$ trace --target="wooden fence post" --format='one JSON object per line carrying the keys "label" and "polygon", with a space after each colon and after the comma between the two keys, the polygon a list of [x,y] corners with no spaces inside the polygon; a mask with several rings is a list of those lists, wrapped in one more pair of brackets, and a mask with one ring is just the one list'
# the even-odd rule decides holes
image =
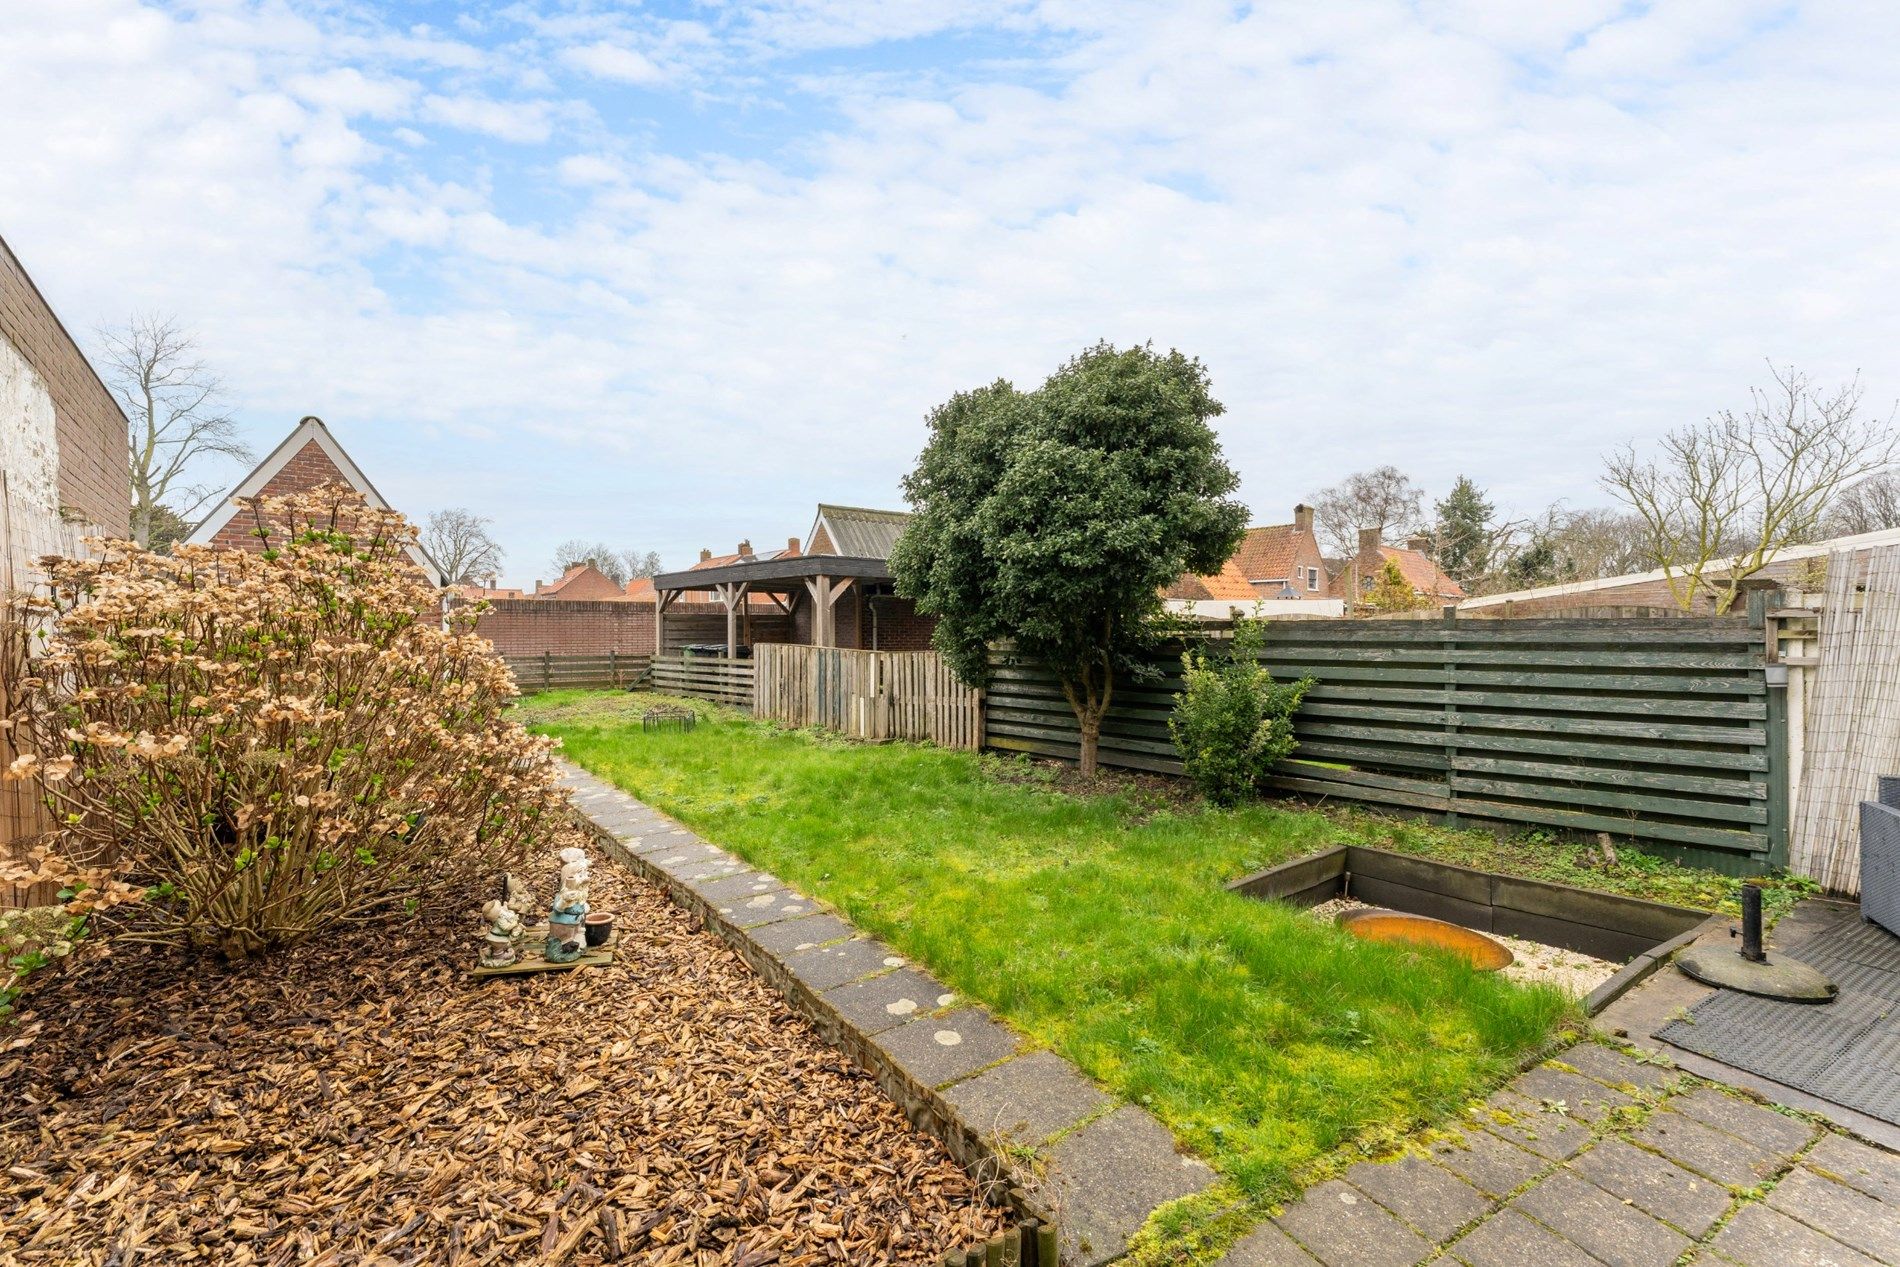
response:
{"label": "wooden fence post", "polygon": [[544,691],[552,688],[551,663],[551,653],[545,649],[542,654],[543,684]]}

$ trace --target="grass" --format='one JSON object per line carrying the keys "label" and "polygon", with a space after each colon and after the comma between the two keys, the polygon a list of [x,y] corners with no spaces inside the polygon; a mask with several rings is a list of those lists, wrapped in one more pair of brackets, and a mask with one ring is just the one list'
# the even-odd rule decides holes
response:
{"label": "grass", "polygon": [[694,732],[642,733],[636,715],[651,699],[567,692],[536,697],[523,718],[562,738],[569,757],[836,908],[1128,1100],[1148,1105],[1187,1147],[1209,1160],[1249,1205],[1288,1196],[1321,1158],[1351,1141],[1373,1151],[1488,1090],[1575,1011],[1555,990],[1520,987],[1441,955],[1358,942],[1303,915],[1224,892],[1225,880],[1354,837],[1350,823],[1267,803],[1226,811],[1178,807],[1139,792],[1073,797],[1001,772],[997,760],[913,745],[861,746],[705,710]]}

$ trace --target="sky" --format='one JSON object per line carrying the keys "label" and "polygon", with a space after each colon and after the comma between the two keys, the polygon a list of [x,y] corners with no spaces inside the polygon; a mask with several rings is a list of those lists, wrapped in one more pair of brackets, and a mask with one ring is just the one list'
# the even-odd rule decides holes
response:
{"label": "sky", "polygon": [[1743,403],[1772,358],[1831,382],[1860,371],[1872,406],[1900,395],[1900,7],[1887,0],[1334,0],[1275,4],[853,0],[362,5],[345,0],[0,0],[0,230],[80,341],[134,312],[170,312],[193,330],[260,456],[307,413],[321,416],[389,500],[413,518],[455,505],[492,518],[514,584],[548,576],[555,544],[576,537],[661,553],[668,564],[806,533],[819,501],[895,507],[933,404],[1000,376],[1027,388],[1095,340],[1177,347],[1203,360],[1227,412],[1216,424],[1256,522],[1287,522],[1293,503],[1357,469],[1391,462],[1438,496],[1465,473],[1510,511],[1599,504],[1603,452]]}

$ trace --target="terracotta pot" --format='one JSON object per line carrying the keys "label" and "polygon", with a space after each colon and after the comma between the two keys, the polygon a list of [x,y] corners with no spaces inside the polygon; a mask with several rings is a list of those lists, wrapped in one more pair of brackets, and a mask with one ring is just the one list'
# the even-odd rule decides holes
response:
{"label": "terracotta pot", "polygon": [[603,945],[609,940],[614,928],[614,914],[606,912],[593,912],[585,916],[583,921],[586,945],[590,947],[597,947]]}

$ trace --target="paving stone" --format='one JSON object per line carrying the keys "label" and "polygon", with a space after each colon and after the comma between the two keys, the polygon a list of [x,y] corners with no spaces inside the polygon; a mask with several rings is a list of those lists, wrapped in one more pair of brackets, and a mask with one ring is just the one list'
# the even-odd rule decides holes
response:
{"label": "paving stone", "polygon": [[1710,1248],[1743,1267],[1876,1267],[1875,1261],[1763,1204],[1752,1203],[1743,1207],[1710,1243]]}
{"label": "paving stone", "polygon": [[707,889],[722,880],[741,875],[756,875],[748,865],[736,857],[722,856],[709,858],[678,867],[671,872],[674,878],[684,883],[690,890],[705,895]]}
{"label": "paving stone", "polygon": [[1262,1224],[1233,1244],[1215,1267],[1315,1267],[1317,1261],[1275,1224],[1268,1222]]}
{"label": "paving stone", "polygon": [[1433,1245],[1406,1226],[1384,1208],[1341,1180],[1330,1180],[1312,1187],[1274,1221],[1327,1267],[1414,1267],[1432,1254]]}
{"label": "paving stone", "polygon": [[1799,1150],[1814,1138],[1818,1128],[1809,1123],[1785,1116],[1757,1103],[1707,1087],[1668,1100],[1669,1108],[1766,1150],[1788,1156]]}
{"label": "paving stone", "polygon": [[[694,879],[688,886],[708,900],[721,905],[734,903],[772,890],[787,887],[775,877],[740,864],[737,872],[715,877],[710,872]],[[736,859],[720,859],[725,862],[736,862]]]}
{"label": "paving stone", "polygon": [[675,842],[672,849],[656,849],[644,855],[647,861],[670,876],[678,873],[682,868],[704,862],[722,860],[728,856],[721,850],[702,841]]}
{"label": "paving stone", "polygon": [[965,1008],[943,1017],[925,1017],[874,1036],[872,1040],[892,1058],[909,1076],[928,1086],[937,1087],[965,1077],[1010,1055],[1016,1048],[1016,1038],[979,1008]]}
{"label": "paving stone", "polygon": [[1537,1101],[1519,1095],[1507,1088],[1492,1096],[1475,1115],[1475,1120],[1486,1129],[1530,1151],[1552,1160],[1565,1160],[1581,1150],[1590,1138],[1589,1127],[1582,1122],[1542,1107]]}
{"label": "paving stone", "polygon": [[1481,1192],[1494,1198],[1502,1198],[1541,1172],[1548,1164],[1545,1160],[1483,1130],[1472,1129],[1462,1133],[1459,1140],[1439,1140],[1429,1146],[1434,1158],[1441,1164],[1472,1184]]}
{"label": "paving stone", "polygon": [[1647,1090],[1664,1090],[1674,1085],[1683,1075],[1681,1069],[1637,1060],[1631,1056],[1598,1043],[1585,1041],[1577,1044],[1558,1055],[1555,1059],[1594,1079],[1619,1088],[1632,1087]]}
{"label": "paving stone", "polygon": [[1417,1156],[1407,1156],[1391,1162],[1360,1162],[1345,1172],[1344,1179],[1431,1240],[1442,1241],[1491,1210],[1493,1202],[1468,1183],[1447,1170]]}
{"label": "paving stone", "polygon": [[868,939],[856,939],[830,946],[799,951],[785,957],[783,961],[786,970],[810,988],[821,992],[883,970],[883,962],[889,955],[889,949],[881,943]]}
{"label": "paving stone", "polygon": [[1655,1150],[1671,1160],[1721,1183],[1736,1187],[1752,1186],[1771,1176],[1779,1164],[1776,1157],[1725,1133],[1717,1131],[1683,1115],[1664,1109],[1657,1112],[1641,1127],[1630,1135],[1631,1140]]}
{"label": "paving stone", "polygon": [[1564,1170],[1546,1178],[1514,1201],[1513,1207],[1531,1216],[1610,1267],[1668,1267],[1691,1246],[1692,1241],[1594,1185]]}
{"label": "paving stone", "polygon": [[1900,1262],[1900,1212],[1865,1194],[1805,1169],[1797,1169],[1777,1185],[1768,1198],[1769,1205],[1809,1226],[1883,1262]]}
{"label": "paving stone", "polygon": [[1570,1115],[1589,1123],[1596,1123],[1613,1110],[1634,1103],[1628,1095],[1581,1074],[1540,1066],[1522,1075],[1511,1084],[1511,1089],[1536,1102],[1562,1102]]}
{"label": "paving stone", "polygon": [[1213,1181],[1213,1172],[1203,1163],[1177,1153],[1171,1135],[1148,1113],[1132,1106],[1125,1106],[1064,1138],[1051,1149],[1040,1195],[1060,1214],[1062,1244],[1061,1259],[1065,1267],[1097,1267],[1124,1252],[1129,1238],[1157,1206],[1201,1191]]}
{"label": "paving stone", "polygon": [[1579,1156],[1572,1165],[1575,1171],[1606,1191],[1697,1239],[1705,1235],[1731,1204],[1729,1190],[1662,1157],[1617,1139],[1606,1139]]}
{"label": "paving stone", "polygon": [[755,929],[748,934],[754,942],[769,953],[781,959],[791,953],[854,936],[858,930],[827,912],[796,919],[790,919]]}
{"label": "paving stone", "polygon": [[831,989],[825,996],[826,1001],[863,1033],[874,1034],[910,1021],[956,1002],[956,995],[940,982],[914,969],[902,968]]}
{"label": "paving stone", "polygon": [[997,1135],[1034,1146],[1114,1103],[1112,1099],[1081,1076],[1069,1062],[1047,1051],[1034,1051],[950,1087],[943,1095],[965,1123],[982,1135]]}
{"label": "paving stone", "polygon": [[784,888],[716,907],[720,915],[736,927],[749,928],[809,913],[815,909],[813,903],[799,894]]}
{"label": "paving stone", "polygon": [[1458,1261],[1473,1267],[1601,1267],[1600,1263],[1578,1247],[1512,1210],[1505,1209],[1481,1224],[1452,1246],[1449,1252]]}
{"label": "paving stone", "polygon": [[1804,1158],[1804,1165],[1829,1178],[1837,1180],[1890,1205],[1900,1206],[1900,1156],[1829,1132]]}

